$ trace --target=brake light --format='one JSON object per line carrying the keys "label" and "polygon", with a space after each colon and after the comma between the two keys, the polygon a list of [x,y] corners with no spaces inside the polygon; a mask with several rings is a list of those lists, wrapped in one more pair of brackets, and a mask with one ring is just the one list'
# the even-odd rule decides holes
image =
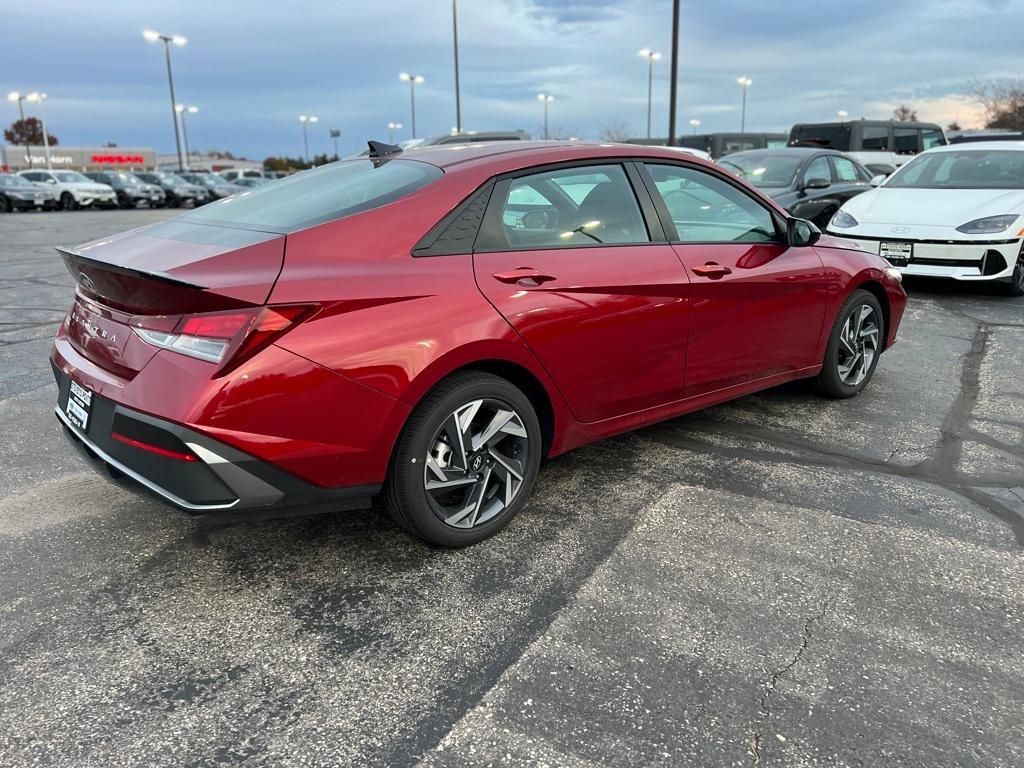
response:
{"label": "brake light", "polygon": [[[313,304],[268,306],[222,312],[187,315],[179,319],[166,316],[134,316],[131,322],[134,332],[148,343],[186,355],[218,364],[218,373],[223,373],[249,358],[317,310],[318,306]],[[178,322],[170,329],[172,319]]]}

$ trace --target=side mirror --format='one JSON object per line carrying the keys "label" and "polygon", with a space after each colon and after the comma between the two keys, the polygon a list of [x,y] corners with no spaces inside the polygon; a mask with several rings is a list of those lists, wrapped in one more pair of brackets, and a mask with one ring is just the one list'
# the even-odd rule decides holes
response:
{"label": "side mirror", "polygon": [[880,174],[873,177],[870,181],[870,185],[873,187],[877,187],[881,185],[885,181],[887,177],[885,174]]}
{"label": "side mirror", "polygon": [[52,185],[56,185],[56,180],[52,178],[48,178],[47,181],[47,183]]}
{"label": "side mirror", "polygon": [[831,186],[831,182],[826,179],[818,177],[805,180],[804,187],[806,189],[823,189]]}
{"label": "side mirror", "polygon": [[789,218],[787,221],[787,242],[790,247],[803,247],[810,246],[818,241],[822,233],[812,222],[803,219],[795,218]]}

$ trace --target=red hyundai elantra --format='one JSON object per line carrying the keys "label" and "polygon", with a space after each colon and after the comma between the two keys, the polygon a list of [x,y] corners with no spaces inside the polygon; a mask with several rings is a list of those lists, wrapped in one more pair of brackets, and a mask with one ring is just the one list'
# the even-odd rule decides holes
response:
{"label": "red hyundai elantra", "polygon": [[906,301],[897,273],[882,259],[790,216],[753,188],[712,164],[662,148],[603,144],[514,142],[407,150],[374,143],[369,157],[330,164],[237,195],[165,222],[61,251],[78,285],[75,302],[56,337],[52,358],[59,389],[57,416],[80,451],[108,477],[193,515],[224,519],[365,506],[381,491],[394,518],[412,533],[434,544],[460,547],[502,529],[527,501],[542,459],[592,441],[796,379],[813,377],[831,397],[851,397],[868,385],[883,350],[893,343]]}

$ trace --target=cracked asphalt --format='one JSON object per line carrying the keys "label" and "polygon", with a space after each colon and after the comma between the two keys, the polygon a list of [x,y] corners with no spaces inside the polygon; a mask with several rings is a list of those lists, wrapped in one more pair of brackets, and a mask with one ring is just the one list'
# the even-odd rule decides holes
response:
{"label": "cracked asphalt", "polygon": [[121,491],[89,473],[60,437],[52,416],[55,391],[47,359],[50,338],[70,303],[73,285],[51,246],[86,240],[167,217],[161,210],[0,215],[0,695],[0,765],[7,766],[671,766],[1020,766],[1024,759],[1024,301],[979,288],[915,282],[898,345],[883,357],[870,390],[852,401],[822,401],[797,383],[575,451],[544,466],[533,503],[503,534],[467,551],[436,551],[411,541],[376,511],[222,526],[200,525]]}

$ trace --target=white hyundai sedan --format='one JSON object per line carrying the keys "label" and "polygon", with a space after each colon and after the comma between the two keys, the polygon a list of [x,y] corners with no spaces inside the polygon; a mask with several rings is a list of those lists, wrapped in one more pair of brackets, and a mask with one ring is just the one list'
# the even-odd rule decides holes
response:
{"label": "white hyundai sedan", "polygon": [[850,199],[835,215],[827,228],[830,233],[855,241],[861,248],[881,255],[905,275],[948,278],[964,281],[997,281],[1005,283],[1012,296],[1024,295],[1024,259],[1021,252],[1024,233],[1024,141],[1001,141],[939,146],[918,155],[874,189]]}

